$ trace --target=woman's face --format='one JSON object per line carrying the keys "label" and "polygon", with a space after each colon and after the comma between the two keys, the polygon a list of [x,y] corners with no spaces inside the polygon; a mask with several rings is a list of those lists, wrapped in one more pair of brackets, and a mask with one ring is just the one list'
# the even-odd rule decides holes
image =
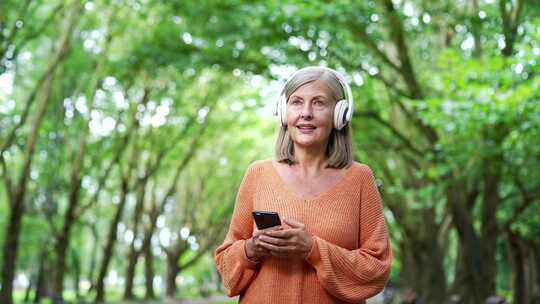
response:
{"label": "woman's face", "polygon": [[317,147],[326,146],[328,139],[333,127],[332,117],[335,105],[335,101],[331,96],[328,86],[324,83],[320,81],[312,81],[301,86],[294,92],[290,96],[287,103],[287,124],[290,136],[295,144],[304,147]]}

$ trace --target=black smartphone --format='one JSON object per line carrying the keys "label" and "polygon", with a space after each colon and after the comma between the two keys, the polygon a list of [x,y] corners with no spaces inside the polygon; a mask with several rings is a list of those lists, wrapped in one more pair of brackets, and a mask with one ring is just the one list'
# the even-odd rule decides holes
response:
{"label": "black smartphone", "polygon": [[263,211],[253,211],[252,213],[253,217],[258,229],[260,230],[272,227],[281,225],[281,221],[279,216],[277,212]]}

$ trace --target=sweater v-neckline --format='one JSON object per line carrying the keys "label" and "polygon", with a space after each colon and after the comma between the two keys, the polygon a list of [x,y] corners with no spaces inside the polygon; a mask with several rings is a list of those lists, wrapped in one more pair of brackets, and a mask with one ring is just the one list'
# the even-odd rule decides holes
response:
{"label": "sweater v-neckline", "polygon": [[349,176],[353,170],[354,162],[350,167],[346,169],[345,173],[340,177],[338,182],[328,188],[315,196],[311,197],[306,197],[301,195],[297,192],[289,185],[285,181],[281,176],[274,165],[271,158],[268,162],[269,168],[277,183],[287,194],[289,196],[297,200],[309,202],[319,200],[333,193],[339,189],[347,181]]}

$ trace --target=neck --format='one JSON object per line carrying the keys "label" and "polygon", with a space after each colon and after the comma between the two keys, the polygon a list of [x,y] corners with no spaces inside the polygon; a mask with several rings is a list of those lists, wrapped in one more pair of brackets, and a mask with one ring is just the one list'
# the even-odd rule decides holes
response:
{"label": "neck", "polygon": [[294,155],[296,162],[295,166],[299,175],[306,177],[315,177],[320,175],[322,171],[326,169],[327,164],[326,149],[326,145],[322,145],[316,148],[312,147],[307,148],[295,145],[294,150]]}

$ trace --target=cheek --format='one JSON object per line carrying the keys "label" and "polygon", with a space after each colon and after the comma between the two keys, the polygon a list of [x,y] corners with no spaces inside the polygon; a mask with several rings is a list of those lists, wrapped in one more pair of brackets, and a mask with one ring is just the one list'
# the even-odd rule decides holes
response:
{"label": "cheek", "polygon": [[333,126],[333,113],[332,111],[328,111],[326,112],[325,112],[323,118],[325,121],[325,125],[331,129]]}
{"label": "cheek", "polygon": [[290,121],[295,119],[296,113],[293,112],[295,111],[290,110],[289,106],[286,112],[287,114],[287,121]]}
{"label": "cheek", "polygon": [[287,123],[289,126],[293,126],[294,125],[296,120],[297,120],[296,114],[291,111],[287,111],[287,120],[286,118]]}

